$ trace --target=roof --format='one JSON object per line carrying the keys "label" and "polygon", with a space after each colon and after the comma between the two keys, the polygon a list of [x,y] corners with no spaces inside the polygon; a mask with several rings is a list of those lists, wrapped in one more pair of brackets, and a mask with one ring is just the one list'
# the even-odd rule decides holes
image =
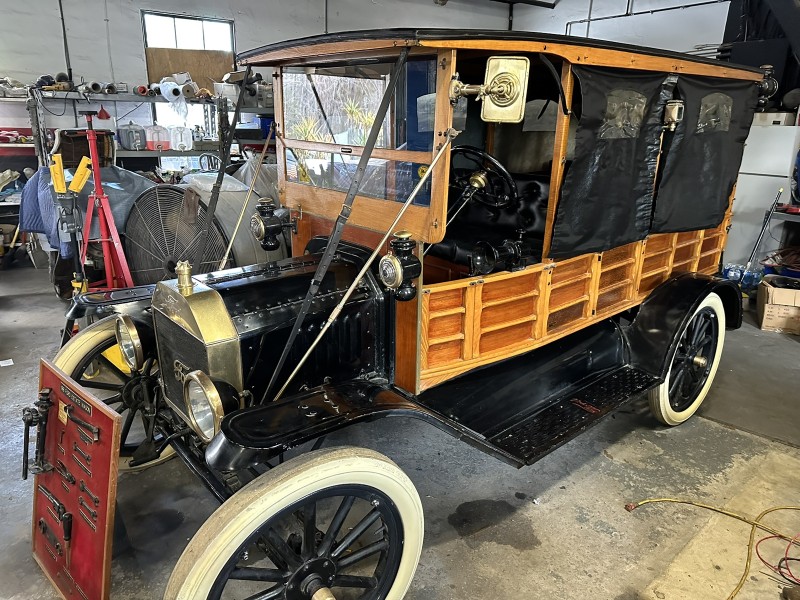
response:
{"label": "roof", "polygon": [[[723,69],[762,75],[759,69],[667,50],[637,46],[604,40],[522,31],[509,31],[465,29],[423,29],[396,28],[388,29],[351,31],[325,34],[294,39],[270,44],[238,54],[237,62],[259,66],[297,62],[307,62],[309,58],[325,54],[338,54],[404,46],[437,46],[436,41],[452,47],[454,42],[478,43],[483,42],[528,42],[575,48],[588,48],[629,53],[704,65],[712,65]],[[346,44],[348,48],[342,48],[341,44]]]}

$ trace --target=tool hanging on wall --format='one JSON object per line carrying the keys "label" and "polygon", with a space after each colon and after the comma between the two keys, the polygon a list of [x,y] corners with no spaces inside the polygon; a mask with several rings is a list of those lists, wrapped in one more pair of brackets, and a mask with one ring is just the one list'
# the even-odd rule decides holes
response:
{"label": "tool hanging on wall", "polygon": [[[79,111],[87,119],[87,137],[91,160],[91,169],[94,185],[94,191],[90,194],[83,229],[85,233],[80,254],[81,265],[85,264],[89,244],[96,241],[101,244],[104,261],[105,279],[89,284],[89,289],[111,289],[133,286],[133,281],[111,210],[108,197],[103,190],[100,172],[100,164],[97,143],[97,135],[93,127],[93,117],[97,115],[97,111]],[[100,238],[90,239],[91,226],[95,208],[97,212]]]}

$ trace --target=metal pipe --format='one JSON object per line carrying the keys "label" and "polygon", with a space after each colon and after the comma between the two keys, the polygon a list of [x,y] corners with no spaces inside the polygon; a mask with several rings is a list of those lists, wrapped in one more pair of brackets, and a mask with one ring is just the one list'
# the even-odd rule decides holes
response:
{"label": "metal pipe", "polygon": [[589,38],[592,19],[593,9],[594,0],[589,0],[589,3],[587,17],[587,21],[585,33],[585,38]]}
{"label": "metal pipe", "polygon": [[581,19],[567,22],[565,29],[565,34],[570,36],[572,27],[575,24],[589,23],[627,17],[645,15],[671,11],[716,4],[730,2],[730,0],[707,0],[699,2],[676,6],[633,12],[627,12],[623,14],[611,15],[594,18]]}
{"label": "metal pipe", "polygon": [[175,452],[183,461],[190,470],[195,474],[220,503],[224,503],[231,496],[230,492],[205,463],[197,459],[183,440],[176,438],[169,442]]}
{"label": "metal pipe", "polygon": [[224,269],[231,251],[236,236],[240,227],[249,202],[258,178],[261,173],[261,168],[275,129],[275,122],[273,121],[270,127],[268,135],[261,152],[248,192],[246,196],[237,222],[230,239],[229,243],[223,256],[218,266],[218,270]]}
{"label": "metal pipe", "polygon": [[66,29],[64,12],[63,7],[62,0],[58,0],[62,29],[63,41],[65,55],[65,59],[68,77],[70,82],[74,81],[73,80],[73,76],[68,48],[67,33]]}

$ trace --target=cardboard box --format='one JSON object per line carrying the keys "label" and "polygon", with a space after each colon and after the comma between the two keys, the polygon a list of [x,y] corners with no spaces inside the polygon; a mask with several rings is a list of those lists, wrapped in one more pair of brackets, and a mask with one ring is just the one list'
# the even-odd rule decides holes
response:
{"label": "cardboard box", "polygon": [[779,276],[769,275],[764,277],[759,286],[757,311],[759,325],[762,330],[773,331],[800,335],[800,290],[776,287],[771,283]]}

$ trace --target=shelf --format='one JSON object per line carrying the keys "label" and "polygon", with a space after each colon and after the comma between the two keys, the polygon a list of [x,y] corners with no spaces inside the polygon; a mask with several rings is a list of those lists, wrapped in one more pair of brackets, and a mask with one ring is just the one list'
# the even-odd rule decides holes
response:
{"label": "shelf", "polygon": [[36,146],[32,143],[0,143],[0,148],[16,148],[20,147],[23,148],[33,148]]}
{"label": "shelf", "polygon": [[218,150],[196,150],[186,151],[168,150],[164,151],[144,150],[139,151],[123,150],[117,150],[116,154],[117,158],[134,157],[148,158],[149,157],[170,157],[193,156],[198,156],[204,154],[218,154]]}
{"label": "shelf", "polygon": [[[105,94],[101,93],[97,94],[85,94],[73,91],[71,92],[41,92],[42,99],[51,101],[64,99],[78,101],[84,101],[93,103],[112,102],[135,103],[165,103],[169,102],[163,96],[141,96],[129,93]],[[242,107],[241,112],[274,115],[274,108],[270,107]],[[214,99],[196,99],[186,98],[187,103],[191,105],[215,105]],[[229,112],[234,112],[235,105],[229,103]],[[24,102],[26,98],[16,99]]]}
{"label": "shelf", "polygon": [[[59,100],[68,100],[81,101],[99,104],[105,102],[146,103],[167,103],[168,101],[163,96],[141,96],[129,93],[105,94],[101,93],[97,94],[85,94],[78,92],[50,92],[42,91],[41,98],[48,101]],[[187,103],[191,104],[201,105],[208,104],[214,106],[213,100],[195,99],[187,99]]]}
{"label": "shelf", "polygon": [[[242,113],[253,113],[274,116],[274,107],[242,107],[240,111]],[[234,112],[235,107],[229,112]]]}
{"label": "shelf", "polygon": [[0,102],[12,102],[23,103],[27,102],[27,97],[0,97]]}

